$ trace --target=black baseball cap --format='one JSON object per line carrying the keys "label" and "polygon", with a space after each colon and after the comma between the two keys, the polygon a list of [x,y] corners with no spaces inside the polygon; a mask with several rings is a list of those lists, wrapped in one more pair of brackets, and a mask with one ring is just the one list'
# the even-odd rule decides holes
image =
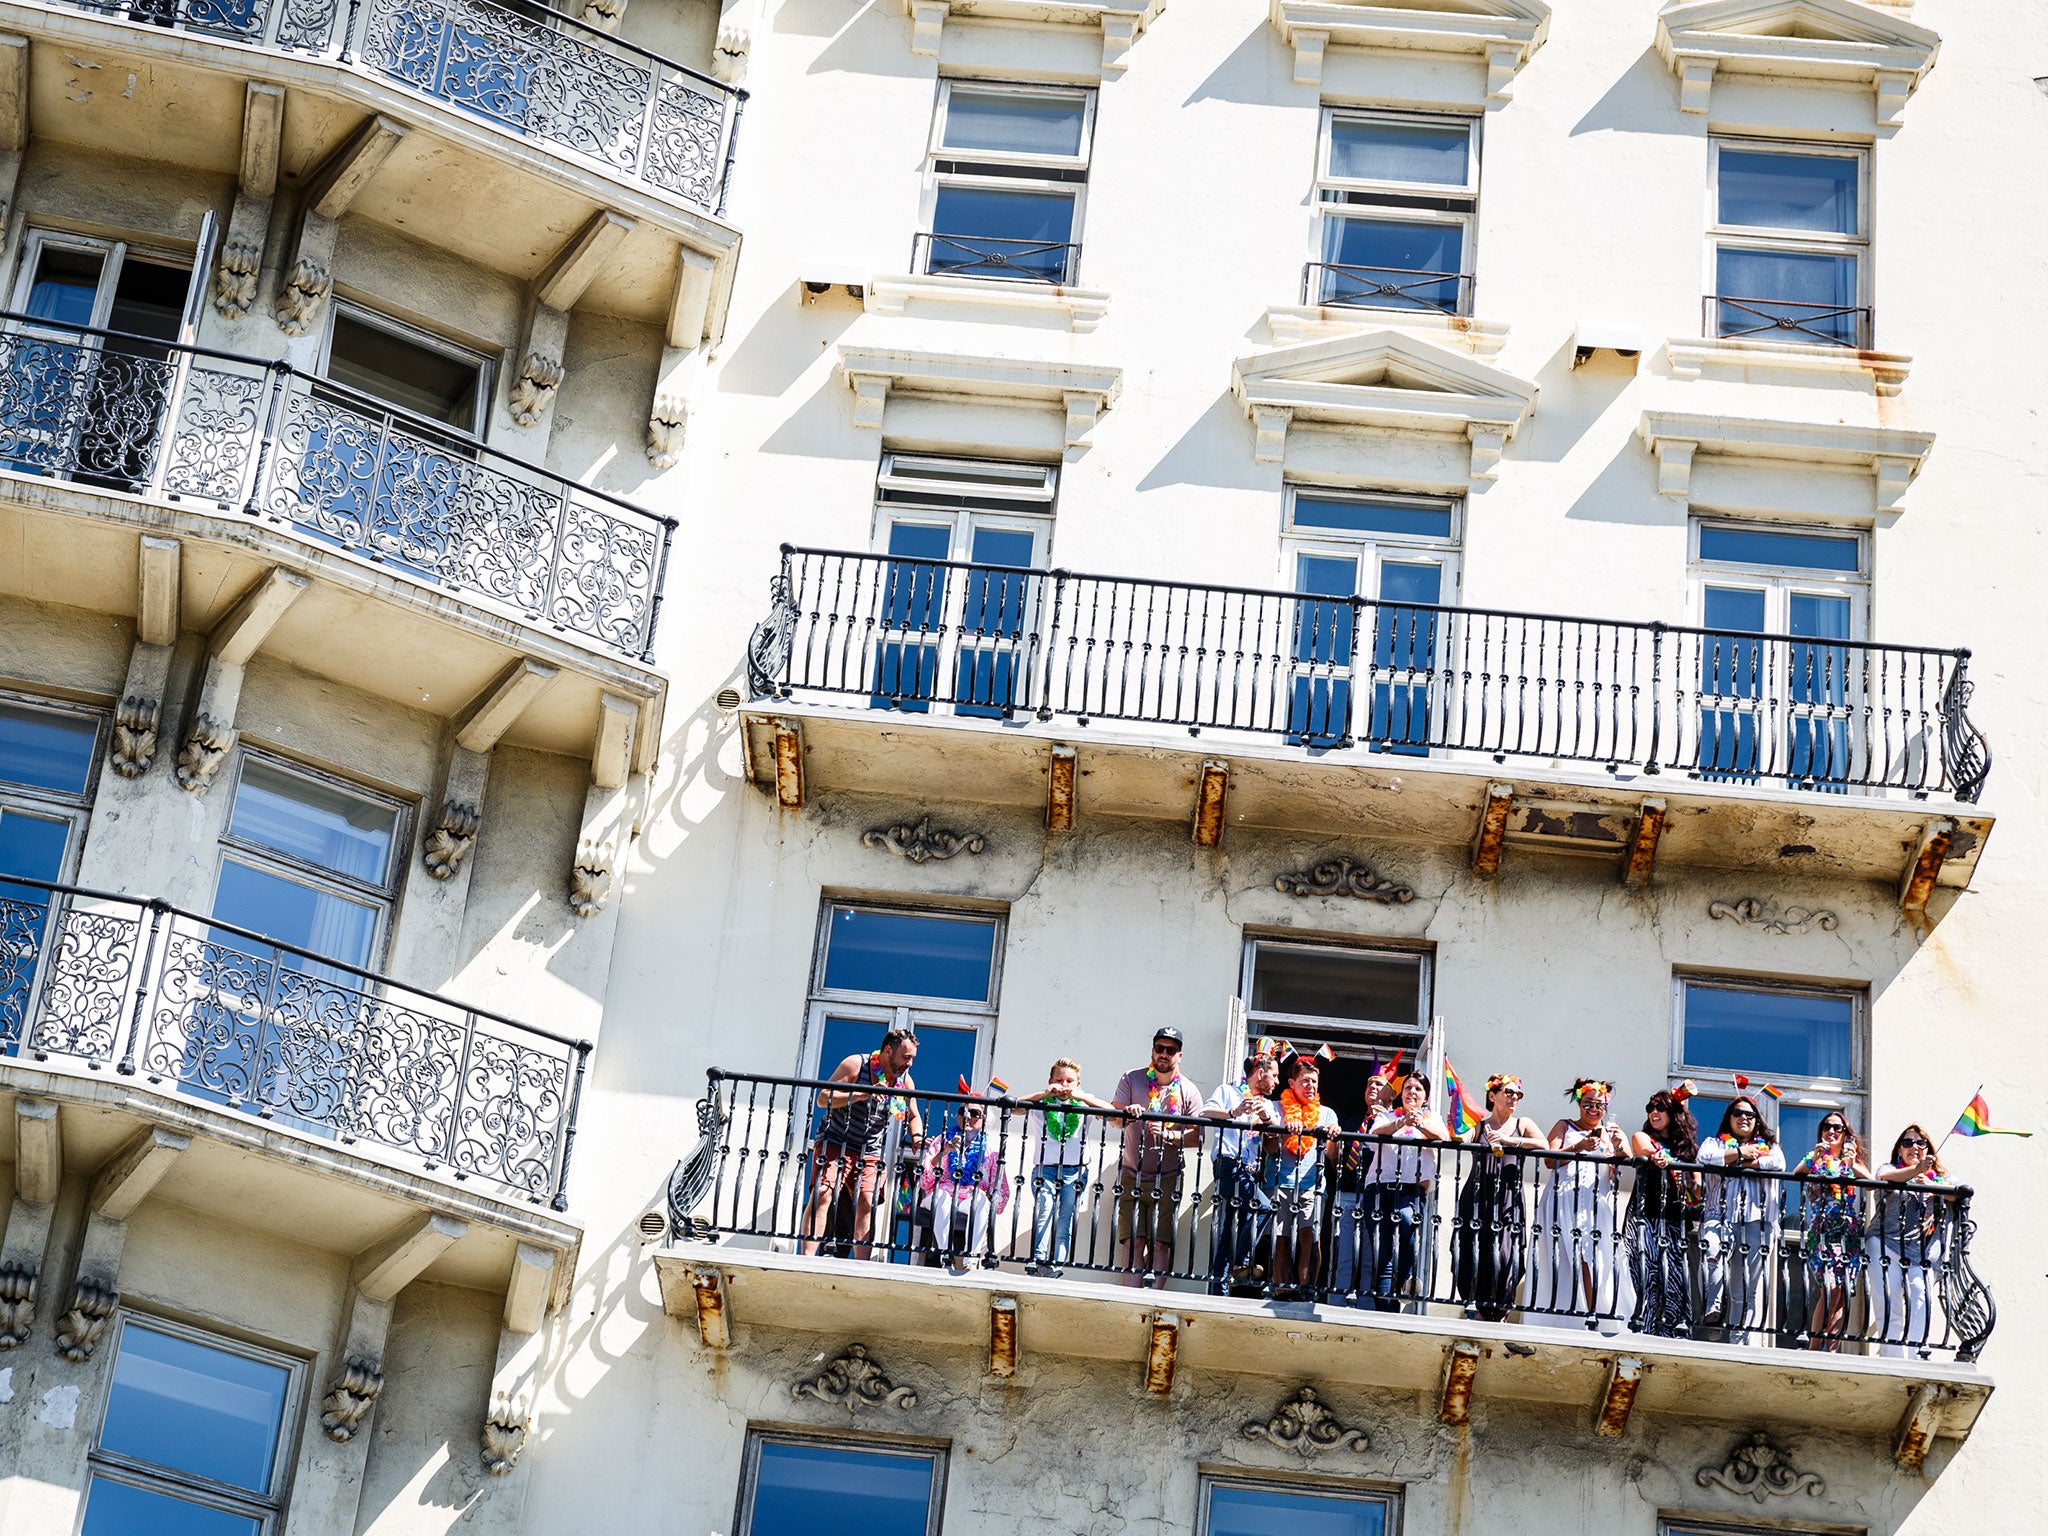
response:
{"label": "black baseball cap", "polygon": [[1184,1048],[1184,1038],[1181,1031],[1174,1027],[1166,1026],[1156,1030],[1152,1040],[1155,1045],[1161,1041],[1168,1041],[1178,1048]]}

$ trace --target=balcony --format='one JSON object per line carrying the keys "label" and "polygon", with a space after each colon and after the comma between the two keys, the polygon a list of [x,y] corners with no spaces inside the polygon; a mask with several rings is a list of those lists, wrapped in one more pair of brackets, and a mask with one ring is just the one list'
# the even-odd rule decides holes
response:
{"label": "balcony", "polygon": [[[892,1119],[874,1163],[876,1224],[861,1228],[846,1174],[837,1200],[816,1191],[819,1081],[712,1072],[698,1139],[670,1182],[671,1245],[657,1257],[667,1307],[714,1344],[740,1321],[991,1349],[990,1311],[1012,1308],[1009,1346],[1158,1365],[1159,1328],[1169,1329],[1168,1361],[1224,1371],[1312,1356],[1317,1377],[1442,1395],[1448,1417],[1455,1356],[1468,1351],[1479,1393],[1607,1410],[1617,1367],[1640,1388],[1634,1407],[1699,1417],[1805,1421],[1818,1375],[1842,1431],[1898,1432],[1901,1460],[1923,1453],[1931,1435],[1965,1436],[1991,1385],[1974,1367],[1996,1322],[1990,1293],[1970,1264],[1970,1190],[1762,1174],[1664,1173],[1645,1159],[1556,1154],[1505,1156],[1469,1146],[1342,1134],[1319,1139],[1323,1170],[1342,1169],[1338,1198],[1322,1198],[1290,1240],[1306,1282],[1278,1289],[1264,1272],[1289,1248],[1264,1199],[1214,1174],[1219,1122],[1145,1113],[1134,1120],[1077,1107],[1064,1127],[1072,1207],[1045,1200],[1042,1233],[1034,1178],[1045,1117],[1010,1100],[920,1090],[914,1096],[928,1136],[951,1132],[977,1106],[988,1130],[979,1163],[911,1147],[904,1118]],[[1861,1264],[1836,1298],[1807,1261],[1803,1211],[1846,1208]],[[1913,1446],[1899,1415],[1902,1386],[1942,1404]],[[1688,1191],[1664,1216],[1654,1202],[1662,1188]]]}
{"label": "balcony", "polygon": [[[805,786],[946,797],[1025,805],[1075,793],[1071,749],[1088,753],[1088,806],[1110,814],[1193,818],[1196,841],[1238,824],[1478,845],[1475,870],[1507,844],[1615,856],[1630,879],[1647,878],[1654,858],[1722,867],[1792,868],[1863,880],[1926,876],[1922,889],[1965,882],[1991,821],[1971,812],[1989,773],[1990,751],[1969,718],[1968,652],[1046,571],[1004,570],[852,552],[790,548],[750,647],[749,756],[755,778],[800,803]],[[1902,877],[1900,842],[1914,851]]]}

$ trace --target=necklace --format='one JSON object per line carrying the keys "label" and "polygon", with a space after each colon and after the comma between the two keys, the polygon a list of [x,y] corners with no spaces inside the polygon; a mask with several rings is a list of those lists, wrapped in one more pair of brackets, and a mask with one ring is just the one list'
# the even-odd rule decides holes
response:
{"label": "necklace", "polygon": [[970,1143],[964,1130],[950,1137],[946,1161],[948,1182],[957,1186],[976,1182],[986,1151],[986,1134],[976,1134]]}
{"label": "necklace", "polygon": [[[894,1088],[907,1082],[907,1074],[899,1074],[893,1077],[885,1075],[881,1066],[882,1052],[878,1050],[871,1054],[868,1064],[871,1079],[885,1087]],[[908,1108],[908,1099],[899,1093],[888,1100],[890,1118],[895,1119],[903,1117]]]}
{"label": "necklace", "polygon": [[1291,1133],[1283,1137],[1283,1145],[1290,1156],[1300,1158],[1308,1154],[1314,1139],[1310,1133],[1319,1125],[1321,1107],[1319,1096],[1312,1095],[1303,1100],[1291,1086],[1281,1094],[1281,1107],[1285,1121]]}

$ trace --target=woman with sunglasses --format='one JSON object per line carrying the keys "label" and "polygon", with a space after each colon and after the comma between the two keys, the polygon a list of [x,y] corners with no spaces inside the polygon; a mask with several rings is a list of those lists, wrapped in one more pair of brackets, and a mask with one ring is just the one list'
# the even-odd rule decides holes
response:
{"label": "woman with sunglasses", "polygon": [[1525,1095],[1520,1077],[1498,1073],[1487,1080],[1485,1094],[1488,1113],[1466,1141],[1478,1150],[1460,1192],[1453,1241],[1454,1278],[1458,1294],[1481,1320],[1500,1321],[1516,1306],[1525,1268],[1526,1233],[1522,1158],[1510,1152],[1543,1149],[1548,1145],[1538,1125],[1518,1112]]}
{"label": "woman with sunglasses", "polygon": [[[958,1108],[958,1127],[927,1143],[919,1185],[926,1198],[935,1248],[945,1257],[949,1271],[964,1274],[979,1253],[988,1268],[1000,1266],[995,1255],[987,1251],[992,1215],[999,1215],[1007,1208],[1009,1189],[1000,1154],[985,1131],[985,1108],[979,1103],[963,1103]],[[967,1229],[963,1243],[955,1230],[963,1223]]]}
{"label": "woman with sunglasses", "polygon": [[1621,1239],[1617,1205],[1617,1166],[1629,1153],[1629,1142],[1617,1123],[1608,1117],[1613,1085],[1604,1080],[1580,1076],[1566,1095],[1576,1105],[1576,1114],[1556,1121],[1546,1144],[1555,1151],[1576,1156],[1546,1158],[1538,1193],[1537,1230],[1546,1240],[1545,1256],[1539,1259],[1531,1291],[1532,1309],[1581,1318],[1605,1332],[1619,1332],[1626,1310],[1614,1255]]}
{"label": "woman with sunglasses", "polygon": [[1631,1271],[1638,1297],[1631,1326],[1641,1332],[1664,1337],[1690,1337],[1691,1321],[1685,1258],[1695,1244],[1700,1218],[1700,1178],[1688,1168],[1698,1156],[1698,1126],[1686,1103],[1694,1091],[1689,1081],[1673,1089],[1656,1091],[1646,1103],[1644,1128],[1633,1136],[1633,1151],[1650,1165],[1638,1168],[1631,1197],[1629,1222]]}
{"label": "woman with sunglasses", "polygon": [[1948,1199],[1937,1191],[1951,1182],[1926,1131],[1917,1124],[1909,1124],[1896,1139],[1887,1163],[1877,1170],[1876,1179],[1901,1188],[1878,1195],[1875,1218],[1866,1243],[1872,1327],[1879,1337],[1879,1354],[1903,1359],[1911,1351],[1925,1358],[1932,1324],[1930,1303],[1944,1257]]}
{"label": "woman with sunglasses", "polygon": [[1748,1345],[1753,1331],[1764,1326],[1769,1290],[1767,1284],[1770,1236],[1775,1220],[1776,1195],[1769,1182],[1740,1171],[1783,1172],[1784,1157],[1754,1098],[1741,1093],[1728,1105],[1716,1135],[1701,1144],[1697,1160],[1701,1165],[1738,1171],[1703,1175],[1703,1224],[1701,1242],[1701,1325],[1725,1328],[1728,1343]]}
{"label": "woman with sunglasses", "polygon": [[1808,1347],[1817,1351],[1839,1352],[1851,1292],[1859,1279],[1864,1259],[1861,1189],[1845,1180],[1872,1178],[1861,1145],[1841,1111],[1830,1110],[1817,1127],[1817,1144],[1791,1171],[1808,1177],[1801,1185],[1804,1255],[1812,1294]]}

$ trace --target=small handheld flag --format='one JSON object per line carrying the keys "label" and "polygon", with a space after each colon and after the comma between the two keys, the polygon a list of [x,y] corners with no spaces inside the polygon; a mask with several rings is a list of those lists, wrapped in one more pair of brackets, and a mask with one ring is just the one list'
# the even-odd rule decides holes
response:
{"label": "small handheld flag", "polygon": [[958,1091],[964,1095],[971,1095],[973,1090],[967,1079],[963,1075],[958,1078]]}
{"label": "small handheld flag", "polygon": [[998,1094],[1006,1096],[1010,1093],[1010,1086],[1002,1079],[992,1076],[989,1081],[990,1089]]}
{"label": "small handheld flag", "polygon": [[1399,1076],[1398,1068],[1401,1052],[1397,1049],[1389,1060],[1383,1064],[1376,1064],[1372,1074],[1390,1083],[1396,1081]]}
{"label": "small handheld flag", "polygon": [[1327,1062],[1333,1062],[1336,1058],[1336,1054],[1330,1045],[1326,1042],[1319,1046],[1314,1054],[1317,1059]]}
{"label": "small handheld flag", "polygon": [[1771,1083],[1765,1083],[1762,1089],[1763,1093],[1775,1101],[1782,1100],[1783,1090]]}
{"label": "small handheld flag", "polygon": [[1735,1087],[1740,1091],[1746,1091],[1750,1085],[1750,1080],[1745,1074],[1738,1072],[1733,1074],[1732,1080]]}
{"label": "small handheld flag", "polygon": [[1987,1135],[2004,1135],[2031,1136],[2032,1132],[2008,1128],[2000,1128],[1992,1125],[1988,1106],[1981,1091],[1972,1098],[1953,1128],[1951,1134],[1972,1137]]}
{"label": "small handheld flag", "polygon": [[1444,1081],[1446,1120],[1453,1133],[1461,1137],[1471,1134],[1479,1126],[1481,1117],[1470,1105],[1455,1069],[1447,1055],[1444,1060]]}

